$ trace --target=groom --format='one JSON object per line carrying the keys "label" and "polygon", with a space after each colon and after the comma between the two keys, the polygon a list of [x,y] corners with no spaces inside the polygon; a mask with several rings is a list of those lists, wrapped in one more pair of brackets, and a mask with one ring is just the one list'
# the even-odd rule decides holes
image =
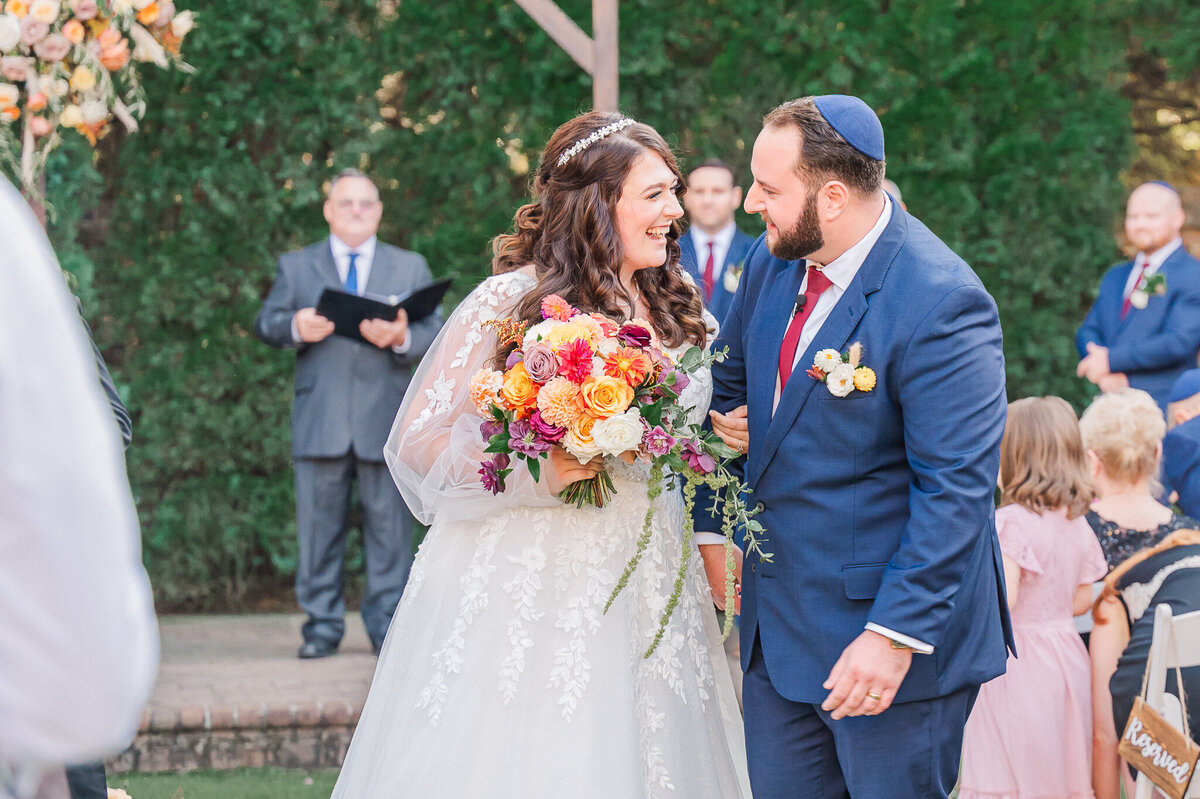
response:
{"label": "groom", "polygon": [[[725,441],[746,454],[745,473],[760,512],[770,563],[751,555],[741,573],[745,725],[755,799],[809,796],[863,799],[947,797],[956,781],[964,725],[982,683],[1002,673],[1011,643],[993,504],[1006,407],[1001,331],[995,304],[969,266],[883,192],[884,146],[882,127],[874,112],[857,97],[830,95],[787,102],[768,114],[754,147],[746,212],[760,214],[768,229],[748,253],[746,270],[715,347],[729,347],[729,357],[714,369],[713,424]],[[701,547],[710,575],[721,548],[710,544]],[[853,351],[857,365],[840,363]]]}

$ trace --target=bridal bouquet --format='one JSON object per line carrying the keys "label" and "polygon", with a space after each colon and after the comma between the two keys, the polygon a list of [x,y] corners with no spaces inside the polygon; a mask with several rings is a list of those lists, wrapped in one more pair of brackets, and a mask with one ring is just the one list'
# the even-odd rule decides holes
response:
{"label": "bridal bouquet", "polygon": [[19,176],[25,189],[32,193],[50,152],[61,142],[61,129],[73,129],[94,145],[114,116],[131,132],[146,109],[136,65],[141,63],[188,68],[179,57],[182,41],[195,25],[192,11],[178,11],[171,0],[3,0],[0,16],[0,155]]}
{"label": "bridal bouquet", "polygon": [[[676,362],[661,347],[649,323],[636,319],[621,324],[599,314],[583,313],[555,294],[541,301],[543,321],[532,326],[510,319],[491,321],[503,345],[516,345],[502,370],[482,368],[469,381],[472,402],[485,419],[480,429],[490,458],[479,469],[483,485],[494,494],[502,493],[516,463],[525,466],[536,481],[540,477],[541,463],[553,447],[561,447],[584,464],[599,456],[636,456],[651,464],[647,492],[651,501],[637,548],[608,600],[606,611],[627,584],[651,539],[655,498],[678,481],[685,499],[683,553],[673,592],[647,656],[656,649],[681,595],[694,534],[691,515],[698,486],[705,485],[714,490],[713,514],[719,513],[726,538],[726,607],[734,607],[734,534],[742,529],[748,550],[770,559],[760,548],[762,528],[745,500],[749,490],[727,466],[738,454],[715,435],[687,422],[687,410],[678,399],[690,380],[689,375],[722,359],[724,353],[706,354],[698,347],[689,348]],[[559,496],[577,506],[604,507],[616,490],[606,470],[594,478],[569,485]],[[727,615],[724,636],[730,633],[733,616]]]}

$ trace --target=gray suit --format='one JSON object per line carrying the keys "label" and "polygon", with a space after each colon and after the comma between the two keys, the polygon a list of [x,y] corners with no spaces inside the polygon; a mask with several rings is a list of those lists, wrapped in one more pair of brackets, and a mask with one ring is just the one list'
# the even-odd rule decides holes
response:
{"label": "gray suit", "polygon": [[[412,559],[412,519],[383,462],[383,447],[411,377],[411,370],[429,348],[442,323],[437,315],[409,325],[409,350],[403,355],[335,335],[315,344],[294,343],[291,322],[297,309],[315,307],[324,288],[342,289],[328,239],[279,258],[276,280],[255,323],[256,335],[273,347],[297,349],[294,407],[292,415],[293,455],[296,469],[299,540],[297,591],[300,607],[310,616],[304,627],[304,638],[338,644],[344,631],[343,558],[352,478],[356,477],[363,510],[367,584],[361,608],[367,630],[376,646],[381,643],[406,582]],[[432,281],[424,257],[378,241],[364,293],[378,296],[403,295]]]}

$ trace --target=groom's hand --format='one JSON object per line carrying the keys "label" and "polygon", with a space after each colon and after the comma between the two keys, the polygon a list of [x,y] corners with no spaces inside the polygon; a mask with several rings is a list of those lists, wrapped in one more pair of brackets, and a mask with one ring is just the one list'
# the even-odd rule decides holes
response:
{"label": "groom's hand", "polygon": [[714,432],[730,447],[744,454],[748,452],[748,429],[747,406],[743,405],[725,414],[710,410],[710,416]]}
{"label": "groom's hand", "polygon": [[822,709],[830,712],[835,721],[847,716],[878,715],[890,706],[911,664],[912,649],[893,649],[891,639],[869,630],[863,632],[843,652],[823,685],[830,693],[822,704]]}
{"label": "groom's hand", "polygon": [[[722,544],[703,544],[699,547],[714,604],[722,611],[726,610],[726,547]],[[740,586],[743,560],[744,556],[740,549],[734,546],[734,574],[735,584]],[[734,610],[735,614],[740,611],[740,600],[735,596],[735,604],[739,605]]]}

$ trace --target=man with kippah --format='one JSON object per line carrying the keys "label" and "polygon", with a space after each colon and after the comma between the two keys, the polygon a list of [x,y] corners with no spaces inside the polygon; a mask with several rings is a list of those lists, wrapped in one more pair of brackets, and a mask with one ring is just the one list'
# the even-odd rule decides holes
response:
{"label": "man with kippah", "polygon": [[[884,139],[880,120],[861,99],[840,94],[792,100],[769,113],[754,146],[745,211],[760,214],[768,231],[754,243],[715,349],[729,348],[728,358],[714,367],[713,427],[729,445],[746,454],[744,467],[771,558],[749,555],[740,573],[746,738],[754,799],[948,797],[957,779],[964,725],[982,683],[1003,673],[1012,643],[992,501],[1007,407],[1001,331],[995,303],[967,264],[884,192]],[[706,567],[723,556],[718,538],[699,536]]]}
{"label": "man with kippah", "polygon": [[1193,368],[1183,373],[1174,384],[1168,397],[1167,416],[1168,431],[1163,441],[1163,473],[1168,489],[1175,492],[1174,503],[1180,507],[1185,515],[1194,518],[1200,518],[1200,369]]}
{"label": "man with kippah", "polygon": [[1112,266],[1102,278],[1097,298],[1077,334],[1076,343],[1081,359],[1076,372],[1106,392],[1129,386],[1148,392],[1164,410],[1173,383],[1186,370],[1196,366],[1200,341],[1200,262],[1185,250],[1181,236],[1185,216],[1179,194],[1168,182],[1154,181],[1140,186],[1130,194],[1125,217],[1125,235],[1138,254],[1131,260]]}

